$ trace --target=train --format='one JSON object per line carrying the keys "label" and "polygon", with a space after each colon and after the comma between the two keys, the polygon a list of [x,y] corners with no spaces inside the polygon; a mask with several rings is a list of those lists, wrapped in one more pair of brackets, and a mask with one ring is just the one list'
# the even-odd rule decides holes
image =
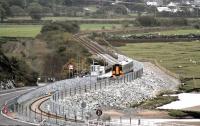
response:
{"label": "train", "polygon": [[134,64],[133,61],[122,61],[124,62],[120,62],[111,66],[105,68],[105,74],[101,75],[97,77],[98,80],[108,78],[114,78],[118,77],[123,76],[128,73],[131,72],[133,72],[134,68],[134,66],[133,68]]}
{"label": "train", "polygon": [[125,74],[133,71],[133,61],[129,61],[131,62],[126,63],[128,62],[123,63],[125,62],[117,64],[114,64],[112,67],[112,77],[123,76]]}

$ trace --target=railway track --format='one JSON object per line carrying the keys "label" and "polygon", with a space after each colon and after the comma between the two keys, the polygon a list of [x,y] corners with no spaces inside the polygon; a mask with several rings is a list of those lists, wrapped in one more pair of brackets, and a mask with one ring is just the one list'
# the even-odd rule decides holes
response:
{"label": "railway track", "polygon": [[[80,33],[73,36],[73,39],[78,42],[82,44],[84,47],[90,51],[90,53],[96,55],[100,57],[109,63],[109,65],[112,65],[118,63],[118,61],[116,57],[114,57],[114,54],[110,55],[109,51],[105,49],[105,48],[98,44],[99,43],[88,38],[87,39],[87,34],[89,33],[82,34],[84,33]],[[50,113],[42,109],[42,104],[48,100],[51,96],[52,95],[47,95],[39,98],[30,105],[30,110],[40,116],[45,117],[45,119],[47,119],[51,118],[60,120],[73,122],[80,123],[84,123],[84,121],[72,119],[73,118],[68,118],[57,114],[52,112]]]}
{"label": "railway track", "polygon": [[111,65],[118,63],[117,58],[117,56],[115,54],[111,53],[100,45],[95,41],[91,40],[83,35],[86,35],[84,34],[80,34],[82,35],[77,34],[73,36],[73,39],[77,41],[78,42],[79,42],[86,48],[91,52],[89,53],[96,55],[100,57],[106,61]]}
{"label": "railway track", "polygon": [[38,99],[32,103],[31,102],[30,109],[31,111],[41,116],[48,118],[48,119],[51,118],[59,120],[74,122],[79,123],[84,123],[84,121],[78,120],[73,119],[64,117],[62,116],[58,116],[60,115],[50,113],[43,110],[42,111],[41,105],[45,102],[50,99],[51,95],[46,95],[48,96],[44,96]]}
{"label": "railway track", "polygon": [[[73,39],[79,42],[92,53],[92,54],[97,55],[106,60],[108,63],[113,64],[117,63],[117,59],[114,58],[108,54],[107,53],[106,49],[105,49],[100,45],[96,42],[84,36],[82,36],[86,34],[78,35],[78,34],[73,36]],[[46,118],[47,119],[51,118],[60,120],[73,122],[80,123],[84,123],[84,121],[78,120],[73,119],[64,117],[56,114],[57,113],[50,113],[43,110],[42,111],[41,105],[48,100],[51,96],[52,95],[48,95],[39,98],[30,105],[30,110],[38,115],[39,115]]]}

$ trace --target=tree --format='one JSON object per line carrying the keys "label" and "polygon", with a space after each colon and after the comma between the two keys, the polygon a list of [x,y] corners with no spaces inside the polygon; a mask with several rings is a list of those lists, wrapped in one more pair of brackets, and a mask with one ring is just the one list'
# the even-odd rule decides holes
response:
{"label": "tree", "polygon": [[122,5],[117,5],[113,7],[114,12],[117,14],[127,15],[128,13],[128,8],[126,6]]}
{"label": "tree", "polygon": [[133,4],[126,4],[126,5],[131,11],[140,12],[144,12],[146,8],[145,4],[141,3],[135,3]]}
{"label": "tree", "polygon": [[9,14],[9,5],[7,1],[5,0],[0,0],[0,14],[1,22],[3,22],[3,21]]}
{"label": "tree", "polygon": [[26,6],[27,2],[26,0],[9,0],[9,5],[12,6],[18,6],[22,8],[24,8]]}
{"label": "tree", "polygon": [[6,17],[5,10],[2,6],[1,4],[0,7],[0,15],[1,21],[2,23],[5,17]]}
{"label": "tree", "polygon": [[28,6],[29,14],[30,15],[32,19],[36,20],[40,20],[41,19],[43,15],[42,10],[42,6],[40,4],[36,3],[31,3],[29,7]]}
{"label": "tree", "polygon": [[23,9],[19,6],[14,5],[10,7],[10,11],[12,16],[22,16],[26,15],[25,11],[23,10],[25,9]]}
{"label": "tree", "polygon": [[[26,63],[25,61],[19,60],[17,58],[13,57],[7,57],[0,49],[0,80],[6,81],[9,80],[14,80],[18,85],[18,83],[22,83],[26,85],[35,85],[37,80],[37,73],[32,70]],[[18,86],[17,84],[16,86]]]}
{"label": "tree", "polygon": [[47,7],[52,7],[52,5],[55,0],[40,0],[38,1],[40,5]]}
{"label": "tree", "polygon": [[42,27],[41,33],[45,33],[51,31],[60,31],[72,33],[77,33],[80,29],[79,25],[75,23],[61,22],[55,22],[47,24]]}
{"label": "tree", "polygon": [[140,16],[142,17],[137,17],[136,20],[140,25],[145,26],[155,26],[159,25],[159,23],[156,19],[156,18],[149,16]]}

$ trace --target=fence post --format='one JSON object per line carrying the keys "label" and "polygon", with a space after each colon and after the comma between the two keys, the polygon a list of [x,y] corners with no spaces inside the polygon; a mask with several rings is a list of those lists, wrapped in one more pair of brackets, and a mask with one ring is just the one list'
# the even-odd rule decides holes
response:
{"label": "fence post", "polygon": [[48,110],[48,123],[50,119],[50,112]]}
{"label": "fence post", "polygon": [[58,93],[58,97],[57,100],[61,99],[60,98],[60,91],[58,91],[57,95]]}
{"label": "fence post", "polygon": [[34,113],[35,111],[35,121],[36,119],[36,107]]}
{"label": "fence post", "polygon": [[61,111],[60,108],[61,110],[59,103],[58,106],[58,116],[61,112]]}
{"label": "fence post", "polygon": [[26,105],[25,114],[26,118],[28,114],[26,113],[28,113],[28,109]]}
{"label": "fence post", "polygon": [[29,110],[29,120],[31,123],[31,110]]}
{"label": "fence post", "polygon": [[74,93],[76,96],[76,86],[74,89]]}
{"label": "fence post", "polygon": [[65,121],[67,121],[67,117],[65,113]]}
{"label": "fence post", "polygon": [[65,115],[65,106],[63,104],[63,115]]}
{"label": "fence post", "polygon": [[42,120],[42,110],[40,114],[41,114],[41,122]]}
{"label": "fence post", "polygon": [[57,92],[55,92],[55,103],[57,100]]}
{"label": "fence post", "polygon": [[20,113],[19,106],[19,104],[17,104],[17,113]]}
{"label": "fence post", "polygon": [[69,107],[68,110],[68,116],[70,117]]}
{"label": "fence post", "polygon": [[24,115],[24,107],[22,103],[22,115]]}
{"label": "fence post", "polygon": [[79,92],[81,95],[81,86],[79,86]]}
{"label": "fence post", "polygon": [[57,111],[56,113],[56,125],[57,123]]}
{"label": "fence post", "polygon": [[95,91],[96,89],[96,82],[95,84]]}
{"label": "fence post", "polygon": [[133,76],[133,72],[131,72],[132,80],[133,81],[134,80]]}
{"label": "fence post", "polygon": [[87,90],[86,88],[87,88],[85,84],[85,92],[86,94]]}
{"label": "fence post", "polygon": [[16,104],[14,104],[13,112],[15,113],[16,111]]}

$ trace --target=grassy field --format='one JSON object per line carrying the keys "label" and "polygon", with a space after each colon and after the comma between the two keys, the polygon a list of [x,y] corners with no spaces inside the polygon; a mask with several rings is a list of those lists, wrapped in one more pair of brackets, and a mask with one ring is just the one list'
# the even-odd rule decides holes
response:
{"label": "grassy field", "polygon": [[[84,19],[81,17],[43,17],[42,20],[47,20],[60,21],[71,20],[75,20]],[[24,16],[26,17],[9,17],[8,20],[32,20],[32,18],[28,16]]]}
{"label": "grassy field", "polygon": [[84,18],[80,17],[43,17],[42,20],[47,20],[60,21],[73,20],[79,20]]}
{"label": "grassy field", "polygon": [[171,30],[167,31],[155,32],[153,33],[157,33],[163,35],[179,35],[192,34],[200,34],[200,30],[198,29],[179,29],[175,30]]}
{"label": "grassy field", "polygon": [[[38,33],[39,35],[42,25],[0,25],[0,36],[13,37],[35,37]],[[121,28],[121,25],[119,24],[80,24],[80,29],[83,30],[101,30],[104,26],[104,29],[110,30],[108,29],[113,29],[113,27],[117,28]]]}
{"label": "grassy field", "polygon": [[39,35],[42,26],[40,25],[0,25],[0,36],[13,37],[35,37],[38,33]]}
{"label": "grassy field", "polygon": [[[163,66],[172,72],[173,72],[185,78],[190,77],[200,77],[200,72],[199,74],[200,68],[200,42],[171,42],[167,43],[150,43],[130,44],[125,45],[127,46],[119,47],[121,51],[131,57],[133,57],[137,59],[156,59],[159,63],[159,64]],[[200,88],[200,79],[195,79],[197,80],[191,80],[186,82],[186,85],[182,86],[184,90],[189,90],[195,88]]]}
{"label": "grassy field", "polygon": [[102,30],[103,26],[104,28],[104,29],[108,30],[113,29],[114,26],[117,30],[117,28],[121,28],[121,25],[119,24],[81,24],[80,26],[81,30]]}

